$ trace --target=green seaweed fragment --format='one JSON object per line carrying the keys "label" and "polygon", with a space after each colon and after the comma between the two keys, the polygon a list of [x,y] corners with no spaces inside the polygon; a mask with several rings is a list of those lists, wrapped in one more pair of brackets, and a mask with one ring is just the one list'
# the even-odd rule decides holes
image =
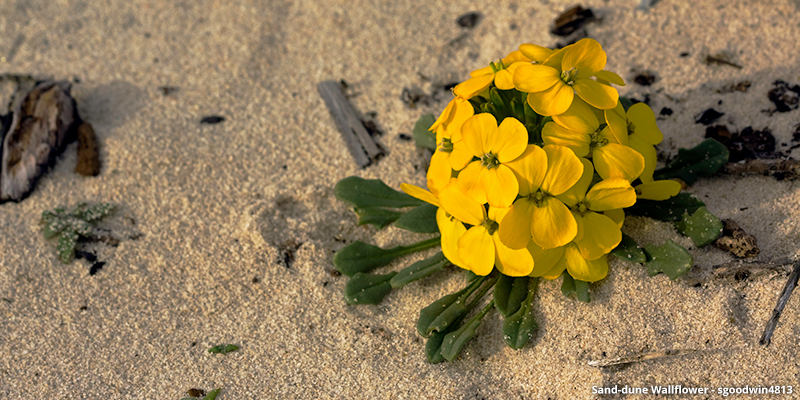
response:
{"label": "green seaweed fragment", "polygon": [[73,259],[77,242],[80,237],[92,237],[93,223],[101,219],[106,216],[113,210],[114,206],[107,203],[100,203],[89,206],[87,203],[80,203],[68,212],[62,207],[44,211],[41,216],[41,220],[43,224],[43,234],[46,239],[57,237],[57,251],[59,255],[59,259],[64,263],[68,263]]}

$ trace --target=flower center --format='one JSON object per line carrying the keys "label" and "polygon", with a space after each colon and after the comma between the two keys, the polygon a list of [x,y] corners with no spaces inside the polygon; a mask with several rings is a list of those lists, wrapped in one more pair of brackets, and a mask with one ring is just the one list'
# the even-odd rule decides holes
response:
{"label": "flower center", "polygon": [[440,144],[440,148],[437,150],[444,152],[448,152],[448,153],[453,151],[453,144],[450,138],[443,138],[441,143]]}
{"label": "flower center", "polygon": [[506,67],[503,63],[502,59],[500,59],[496,62],[490,62],[489,66],[492,69],[493,73],[497,73],[497,72],[506,68]]}
{"label": "flower center", "polygon": [[574,67],[567,71],[562,71],[560,79],[566,84],[570,86],[572,86],[578,73],[578,69]]}
{"label": "flower center", "polygon": [[529,194],[529,199],[533,202],[535,206],[540,207],[542,206],[544,201],[549,195],[541,190],[542,189],[540,189],[530,195]]}
{"label": "flower center", "polygon": [[490,152],[484,155],[481,159],[481,165],[486,168],[489,169],[495,168],[499,166],[500,164],[499,159],[498,161],[497,156]]}
{"label": "flower center", "polygon": [[588,207],[585,202],[580,202],[582,203],[577,204],[574,209],[578,211],[581,215],[585,214],[588,210]]}
{"label": "flower center", "polygon": [[628,135],[630,135],[634,133],[636,128],[634,124],[630,121],[628,121],[627,128]]}
{"label": "flower center", "polygon": [[498,229],[500,225],[496,222],[489,219],[485,219],[482,225],[487,229],[489,235],[493,235]]}
{"label": "flower center", "polygon": [[602,147],[609,143],[609,139],[602,137],[600,133],[602,129],[602,127],[590,135],[590,148],[592,149]]}

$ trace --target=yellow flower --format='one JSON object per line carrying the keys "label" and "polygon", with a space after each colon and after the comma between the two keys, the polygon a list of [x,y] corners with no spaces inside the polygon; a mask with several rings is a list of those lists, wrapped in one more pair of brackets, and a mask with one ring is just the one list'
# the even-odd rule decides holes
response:
{"label": "yellow flower", "polygon": [[523,64],[514,69],[513,84],[518,90],[529,93],[527,100],[532,109],[539,114],[546,116],[558,115],[566,111],[572,103],[575,95],[595,107],[602,109],[614,108],[619,98],[617,90],[608,85],[600,83],[590,78],[596,76],[606,82],[618,82],[623,80],[617,75],[608,71],[603,71],[608,57],[598,42],[587,38],[553,53],[544,63],[535,65]]}
{"label": "yellow flower", "polygon": [[[436,215],[437,223],[441,236],[441,244],[443,253],[448,260],[455,265],[465,269],[469,269],[458,255],[457,243],[460,238],[466,231],[464,224],[446,212],[441,206],[438,197],[432,193],[416,186],[408,184],[402,183],[400,189],[409,195],[439,207]],[[455,186],[456,179],[454,177],[451,184]]]}
{"label": "yellow flower", "polygon": [[632,206],[636,201],[636,193],[627,180],[620,178],[606,179],[597,183],[589,189],[593,175],[592,163],[585,159],[580,159],[584,166],[583,174],[578,182],[571,188],[557,197],[570,208],[577,223],[577,233],[573,241],[578,247],[583,258],[590,260],[595,260],[614,249],[620,242],[622,238],[620,228],[615,220],[601,212],[620,209]]}
{"label": "yellow flower", "polygon": [[[464,264],[461,266],[479,275],[484,276],[490,273],[495,265],[501,273],[510,276],[524,276],[530,274],[533,269],[533,260],[530,254],[526,249],[516,250],[510,249],[500,241],[497,232],[508,210],[503,208],[490,207],[488,211],[481,205],[465,194],[455,185],[449,185],[440,192],[440,199],[442,206],[446,212],[464,223],[472,225],[457,241],[457,254]],[[443,250],[445,241],[443,235]]]}
{"label": "yellow flower", "polygon": [[528,137],[526,128],[516,118],[505,118],[498,128],[495,117],[488,113],[482,113],[469,118],[462,127],[462,133],[463,141],[471,156],[480,158],[468,164],[459,174],[458,183],[462,190],[480,204],[488,203],[493,207],[504,208],[510,206],[517,195],[519,188],[518,182],[514,174],[505,164],[518,158],[526,149]]}
{"label": "yellow flower", "polygon": [[519,63],[526,63],[531,61],[521,51],[515,51],[497,62],[491,62],[489,66],[474,71],[470,74],[471,78],[457,85],[454,89],[455,95],[467,100],[479,94],[488,88],[493,82],[498,89],[505,90],[509,90],[514,88],[513,79],[514,70],[518,67]]}
{"label": "yellow flower", "polygon": [[500,228],[499,235],[504,244],[513,249],[520,249],[526,247],[531,237],[536,244],[544,249],[549,249],[562,246],[572,241],[577,233],[577,224],[572,214],[564,203],[555,197],[567,191],[582,177],[583,165],[571,150],[563,146],[548,145],[541,148],[535,145],[528,145],[522,156],[508,165],[514,172],[518,180],[520,198],[512,205],[505,222]]}
{"label": "yellow flower", "polygon": [[554,279],[561,275],[563,268],[559,269],[559,263],[564,255],[565,246],[562,246],[550,249],[544,249],[536,244],[533,240],[530,240],[527,246],[527,249],[531,254],[534,261],[534,269],[529,275],[533,277],[544,277],[548,279]]}
{"label": "yellow flower", "polygon": [[644,182],[652,182],[656,164],[656,151],[654,147],[663,140],[663,135],[657,126],[655,116],[650,107],[643,103],[638,103],[631,106],[626,113],[620,103],[612,110],[605,110],[607,123],[618,139],[625,137],[628,145],[643,156],[645,163],[644,169],[639,178]]}
{"label": "yellow flower", "polygon": [[635,191],[638,198],[643,199],[660,201],[668,199],[678,194],[681,188],[681,184],[672,180],[664,180],[646,182],[636,186]]}
{"label": "yellow flower", "polygon": [[[642,155],[630,147],[621,143],[612,130],[610,124],[601,129],[599,121],[589,105],[577,98],[565,113],[553,117],[553,122],[547,122],[542,131],[542,137],[545,144],[555,144],[568,147],[573,150],[578,157],[591,156],[598,173],[603,179],[614,178],[622,178],[632,181],[641,175],[644,168],[645,161]],[[623,135],[621,139],[627,142],[627,135]]]}
{"label": "yellow flower", "polygon": [[454,98],[445,109],[429,130],[436,133],[437,151],[433,154],[427,174],[427,185],[429,190],[435,194],[449,183],[452,173],[452,169],[460,170],[473,158],[462,142],[461,127],[466,120],[474,115],[474,109],[468,101],[460,98]]}

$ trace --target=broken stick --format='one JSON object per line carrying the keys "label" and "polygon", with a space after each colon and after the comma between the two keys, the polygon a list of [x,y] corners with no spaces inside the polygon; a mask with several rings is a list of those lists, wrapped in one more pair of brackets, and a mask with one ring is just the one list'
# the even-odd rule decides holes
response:
{"label": "broken stick", "polygon": [[767,324],[759,342],[760,345],[766,346],[770,345],[771,337],[777,325],[778,321],[785,306],[794,289],[797,285],[800,277],[800,259],[794,262],[793,269],[779,297],[778,302],[772,313],[771,317]]}
{"label": "broken stick", "polygon": [[652,352],[643,353],[631,356],[621,357],[599,360],[589,361],[587,365],[595,367],[606,367],[632,363],[645,361],[660,358],[674,356],[679,356],[693,353],[698,350],[692,349],[674,349],[676,350],[671,350]]}
{"label": "broken stick", "polygon": [[377,159],[383,152],[369,134],[352,106],[342,92],[341,84],[337,81],[323,81],[317,85],[319,94],[323,99],[328,109],[332,115],[348,149],[358,165],[363,168],[369,165],[373,161]]}

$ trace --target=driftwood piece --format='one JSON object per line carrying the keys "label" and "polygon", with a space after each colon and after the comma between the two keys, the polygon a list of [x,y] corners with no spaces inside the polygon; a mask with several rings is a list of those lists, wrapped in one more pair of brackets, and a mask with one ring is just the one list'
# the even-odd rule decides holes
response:
{"label": "driftwood piece", "polygon": [[[52,163],[68,142],[74,139],[74,126],[79,119],[74,100],[70,95],[70,84],[65,81],[36,81],[30,77],[15,75],[1,76],[3,82],[0,100],[5,100],[0,111],[3,116],[0,131],[0,154],[0,202],[21,200],[31,191],[39,177]],[[15,84],[15,89],[9,92],[10,83]]]}
{"label": "driftwood piece", "polygon": [[773,311],[771,316],[759,341],[759,345],[767,346],[770,344],[772,335],[777,325],[778,321],[785,306],[794,289],[797,285],[800,277],[800,260],[794,262],[793,269],[780,295],[776,306]]}
{"label": "driftwood piece", "polygon": [[91,124],[84,122],[78,127],[77,132],[78,139],[77,162],[75,169],[76,172],[84,176],[96,176],[100,174],[101,168],[101,162],[99,154],[99,142]]}
{"label": "driftwood piece", "polygon": [[336,81],[323,81],[316,86],[328,109],[332,115],[348,149],[358,165],[363,168],[370,164],[384,153],[383,152],[369,134],[355,110],[342,93],[341,84]]}
{"label": "driftwood piece", "polygon": [[771,176],[779,180],[792,180],[800,178],[800,161],[792,159],[756,159],[743,162],[725,164],[725,172],[732,175],[760,175]]}
{"label": "driftwood piece", "polygon": [[757,245],[757,241],[755,237],[745,232],[736,222],[731,219],[722,219],[723,227],[722,235],[714,243],[715,247],[725,251],[729,251],[735,256],[739,258],[755,257],[759,254],[760,250]]}
{"label": "driftwood piece", "polygon": [[698,350],[692,349],[677,349],[671,350],[642,353],[630,356],[621,357],[589,361],[587,365],[595,367],[607,367],[651,360],[660,358],[676,356],[680,356],[696,352]]}

